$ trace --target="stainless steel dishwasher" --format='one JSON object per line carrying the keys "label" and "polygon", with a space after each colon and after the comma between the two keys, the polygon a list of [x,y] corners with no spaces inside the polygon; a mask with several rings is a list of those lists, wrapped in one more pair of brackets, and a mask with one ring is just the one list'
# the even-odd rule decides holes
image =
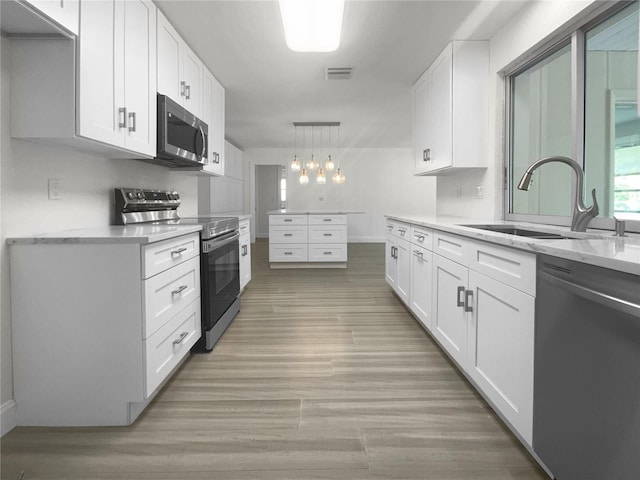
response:
{"label": "stainless steel dishwasher", "polygon": [[640,276],[539,254],[536,301],[534,385],[533,449],[558,480],[640,480]]}

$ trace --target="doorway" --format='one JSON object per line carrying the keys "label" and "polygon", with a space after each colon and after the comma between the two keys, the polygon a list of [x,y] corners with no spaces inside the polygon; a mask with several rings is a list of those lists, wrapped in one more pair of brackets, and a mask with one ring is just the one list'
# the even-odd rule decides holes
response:
{"label": "doorway", "polygon": [[255,198],[256,238],[268,238],[269,230],[269,219],[267,213],[268,211],[275,210],[282,208],[282,204],[280,198],[280,185],[281,171],[282,167],[278,165],[256,165],[255,176]]}

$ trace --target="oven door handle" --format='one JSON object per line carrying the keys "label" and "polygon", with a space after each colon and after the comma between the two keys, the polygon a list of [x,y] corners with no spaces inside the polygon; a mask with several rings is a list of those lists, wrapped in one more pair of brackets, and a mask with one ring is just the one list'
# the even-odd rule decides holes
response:
{"label": "oven door handle", "polygon": [[202,250],[203,253],[209,253],[215,249],[238,240],[240,235],[239,231],[234,231],[236,232],[231,232],[220,237],[204,241],[203,243]]}

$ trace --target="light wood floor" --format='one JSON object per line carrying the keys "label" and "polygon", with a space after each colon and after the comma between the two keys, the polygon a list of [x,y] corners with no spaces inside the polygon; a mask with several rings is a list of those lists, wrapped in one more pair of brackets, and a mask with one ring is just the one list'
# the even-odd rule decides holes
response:
{"label": "light wood floor", "polygon": [[2,479],[16,479],[24,470],[24,480],[178,479],[182,480],[415,479],[539,480],[547,477],[391,292],[384,279],[384,250],[382,244],[350,244],[347,270],[268,270],[267,243],[259,241],[253,248],[253,279],[243,294],[240,313],[211,354],[193,354],[136,423],[130,427],[90,428],[16,428],[1,440]]}

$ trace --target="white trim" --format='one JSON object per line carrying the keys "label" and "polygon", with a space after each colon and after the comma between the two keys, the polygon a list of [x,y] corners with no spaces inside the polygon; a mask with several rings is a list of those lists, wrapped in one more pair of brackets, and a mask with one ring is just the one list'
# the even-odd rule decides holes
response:
{"label": "white trim", "polygon": [[6,434],[10,431],[17,426],[17,405],[14,399],[11,399],[1,405],[0,410],[0,438]]}
{"label": "white trim", "polygon": [[385,237],[386,236],[383,235],[379,236],[360,236],[348,237],[348,243],[385,243]]}

